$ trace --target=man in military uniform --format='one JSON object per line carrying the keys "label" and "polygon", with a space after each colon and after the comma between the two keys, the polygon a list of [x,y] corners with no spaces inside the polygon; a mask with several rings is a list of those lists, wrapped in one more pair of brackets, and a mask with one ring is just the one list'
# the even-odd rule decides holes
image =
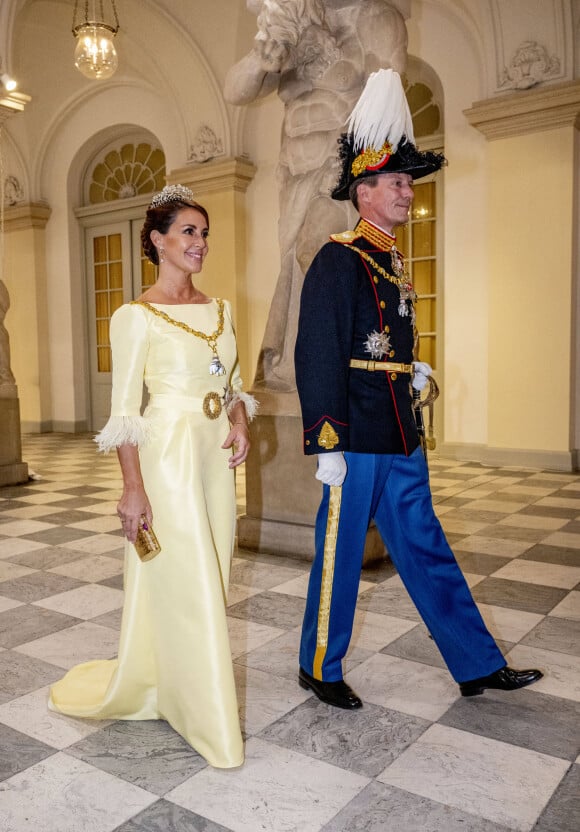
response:
{"label": "man in military uniform", "polygon": [[[443,156],[418,151],[412,140],[412,126],[399,77],[393,70],[381,70],[370,78],[341,142],[342,178],[332,195],[336,199],[351,199],[361,217],[354,231],[333,235],[316,256],[306,276],[302,294],[295,357],[297,386],[302,408],[305,453],[318,455],[317,478],[323,482],[323,495],[316,522],[316,552],[310,578],[300,652],[299,684],[327,703],[344,708],[359,708],[362,701],[343,680],[342,663],[351,637],[364,545],[369,522],[374,520],[400,576],[464,696],[478,695],[488,688],[511,690],[530,684],[543,676],[539,670],[517,671],[509,668],[481,617],[433,510],[427,470],[413,413],[412,388],[422,389],[431,371],[429,365],[414,360],[415,327],[414,292],[407,275],[403,255],[397,250],[394,229],[406,223],[413,198],[412,181],[440,169]],[[384,92],[395,101],[393,121],[400,125],[393,132],[379,95]],[[366,124],[378,108],[385,127]],[[401,109],[405,134],[400,135]]]}

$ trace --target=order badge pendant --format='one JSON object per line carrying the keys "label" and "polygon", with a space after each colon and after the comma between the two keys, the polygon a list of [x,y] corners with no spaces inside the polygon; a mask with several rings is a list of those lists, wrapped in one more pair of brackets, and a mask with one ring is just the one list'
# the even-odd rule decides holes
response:
{"label": "order badge pendant", "polygon": [[213,391],[206,394],[203,401],[203,411],[207,418],[211,420],[217,419],[220,415],[222,411],[222,402],[218,393]]}
{"label": "order badge pendant", "polygon": [[209,374],[211,375],[222,376],[226,374],[226,370],[222,363],[216,354],[212,359],[212,360],[209,366]]}

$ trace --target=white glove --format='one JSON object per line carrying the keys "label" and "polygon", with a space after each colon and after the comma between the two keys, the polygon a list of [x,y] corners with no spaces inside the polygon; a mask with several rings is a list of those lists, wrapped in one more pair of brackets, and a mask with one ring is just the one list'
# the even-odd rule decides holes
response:
{"label": "white glove", "polygon": [[316,474],[316,478],[323,483],[332,486],[341,486],[344,480],[347,472],[347,466],[342,452],[332,452],[318,455],[318,465]]}
{"label": "white glove", "polygon": [[415,361],[413,363],[414,373],[412,381],[412,387],[418,391],[422,391],[426,385],[428,380],[428,376],[432,374],[433,370],[429,364],[425,362]]}

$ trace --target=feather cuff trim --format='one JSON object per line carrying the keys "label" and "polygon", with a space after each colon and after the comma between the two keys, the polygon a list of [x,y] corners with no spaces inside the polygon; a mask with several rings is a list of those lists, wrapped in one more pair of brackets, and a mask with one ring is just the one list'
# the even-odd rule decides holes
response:
{"label": "feather cuff trim", "polygon": [[143,416],[111,416],[104,428],[95,436],[94,440],[97,444],[100,452],[108,452],[122,445],[127,444],[142,446],[146,444],[151,437],[152,429],[151,424]]}
{"label": "feather cuff trim", "polygon": [[259,408],[259,402],[250,394],[243,392],[235,392],[232,396],[227,405],[227,413],[230,414],[234,406],[239,402],[243,402],[245,408],[248,421],[252,421],[256,415]]}

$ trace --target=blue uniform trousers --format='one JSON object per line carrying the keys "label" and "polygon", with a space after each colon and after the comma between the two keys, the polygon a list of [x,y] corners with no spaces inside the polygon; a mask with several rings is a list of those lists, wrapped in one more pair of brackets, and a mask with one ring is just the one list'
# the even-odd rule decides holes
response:
{"label": "blue uniform trousers", "polygon": [[486,627],[433,509],[427,467],[422,451],[419,447],[411,456],[398,455],[345,453],[348,471],[342,487],[323,486],[323,495],[316,522],[316,551],[310,577],[300,652],[300,666],[311,675],[323,681],[336,681],[343,678],[341,661],[347,651],[351,636],[366,534],[370,520],[374,520],[399,575],[439,649],[454,679],[461,682],[485,676],[504,666],[506,662]]}

